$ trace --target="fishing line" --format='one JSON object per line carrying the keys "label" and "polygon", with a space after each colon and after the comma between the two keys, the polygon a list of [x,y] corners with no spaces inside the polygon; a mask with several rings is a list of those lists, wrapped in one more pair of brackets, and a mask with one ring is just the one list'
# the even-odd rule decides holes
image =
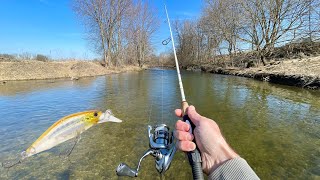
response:
{"label": "fishing line", "polygon": [[149,112],[149,117],[148,124],[150,124],[151,120],[152,111],[153,103],[153,98],[151,98],[151,104]]}
{"label": "fishing line", "polygon": [[163,109],[163,103],[164,105],[163,100],[163,95],[164,97],[163,90],[163,86],[164,86],[163,82],[164,72],[163,68],[163,64],[161,64],[161,70],[162,68],[161,72],[162,72],[161,78],[162,76],[161,90],[161,97],[162,101],[161,106],[161,119],[162,121],[160,122],[164,123],[163,120],[163,112],[164,114]]}
{"label": "fishing line", "polygon": [[[137,177],[140,169],[141,161],[147,156],[151,155],[155,158],[156,168],[159,173],[163,174],[159,177],[163,180],[165,176],[163,175],[168,169],[175,154],[177,150],[176,143],[175,139],[173,135],[173,131],[169,132],[169,127],[165,124],[157,124],[159,125],[153,126],[149,125],[148,128],[149,148],[139,160],[137,168],[132,168],[124,163],[120,163],[117,168],[116,172],[118,176],[122,176]],[[173,35],[170,23],[168,12],[164,1],[165,12],[167,17],[167,22],[169,26],[171,40],[167,39],[161,42],[164,46],[171,42],[174,53],[175,62],[182,102],[183,118],[184,121],[190,124],[191,127],[190,130],[194,129],[194,124],[190,120],[187,114],[185,113],[188,106],[189,106],[186,100],[182,83],[177,56],[175,48]],[[190,152],[187,152],[188,159],[192,170],[193,178],[197,180],[204,180],[203,176],[201,164],[201,156],[198,149],[196,149]],[[161,63],[161,94],[161,101],[160,103],[157,100],[157,114],[159,114],[159,109],[161,112],[161,119],[162,123],[164,122],[164,75],[164,63],[162,60],[160,64],[160,61],[158,64],[159,67]],[[149,122],[151,121],[152,105],[149,112]],[[158,70],[150,76],[156,75],[155,79],[158,79]],[[159,85],[158,80],[155,83],[155,85]],[[159,87],[155,86],[158,91]],[[159,106],[161,102],[161,110]],[[154,96],[151,94],[151,98]]]}
{"label": "fishing line", "polygon": [[[162,123],[164,123],[163,117],[164,111],[163,107],[164,105],[163,99],[164,93],[163,95],[164,91],[164,66],[163,62],[164,64],[163,60],[161,60],[161,64],[162,80],[161,84],[162,102],[161,106],[162,108],[162,115],[161,113],[162,119]],[[161,44],[165,46],[168,45],[171,41],[171,37],[168,37],[168,38],[164,40],[160,43],[163,43]],[[162,18],[164,18],[164,23],[168,23],[167,19],[166,18],[166,14],[164,14],[163,13]],[[164,0],[164,4],[165,2],[165,0]]]}

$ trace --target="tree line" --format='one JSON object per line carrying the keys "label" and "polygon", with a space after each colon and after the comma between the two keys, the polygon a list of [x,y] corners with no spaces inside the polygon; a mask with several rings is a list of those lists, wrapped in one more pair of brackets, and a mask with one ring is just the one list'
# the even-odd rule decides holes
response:
{"label": "tree line", "polygon": [[89,43],[96,52],[102,55],[103,59],[103,65],[108,66],[116,66],[128,64],[138,64],[141,68],[143,65],[152,54],[151,37],[155,32],[159,25],[159,22],[155,8],[152,7],[150,2],[146,0],[73,0],[73,9],[87,30],[86,37]]}
{"label": "tree line", "polygon": [[254,52],[259,63],[266,65],[266,59],[275,53],[277,47],[292,43],[305,42],[319,42],[320,38],[320,0],[205,0],[200,18],[196,20],[187,20],[177,21],[174,23],[177,42],[177,54],[180,60],[185,64],[208,62],[213,61],[214,57],[227,56],[233,66],[235,57],[244,52]]}

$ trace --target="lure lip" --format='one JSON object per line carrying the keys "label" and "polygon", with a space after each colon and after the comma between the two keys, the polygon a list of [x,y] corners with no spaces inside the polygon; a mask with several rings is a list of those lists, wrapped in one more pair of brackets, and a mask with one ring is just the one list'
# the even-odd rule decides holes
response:
{"label": "lure lip", "polygon": [[111,109],[110,111],[109,109],[104,112],[106,113],[102,113],[100,117],[99,118],[98,124],[99,123],[112,122],[120,123],[123,121],[119,119],[114,116],[113,115],[111,111]]}

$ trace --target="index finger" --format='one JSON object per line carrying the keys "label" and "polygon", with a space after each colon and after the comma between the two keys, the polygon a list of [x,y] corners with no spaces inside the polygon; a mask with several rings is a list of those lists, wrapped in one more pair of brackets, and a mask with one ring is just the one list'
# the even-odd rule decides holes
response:
{"label": "index finger", "polygon": [[181,117],[182,117],[182,110],[180,109],[176,109],[175,112],[176,116]]}

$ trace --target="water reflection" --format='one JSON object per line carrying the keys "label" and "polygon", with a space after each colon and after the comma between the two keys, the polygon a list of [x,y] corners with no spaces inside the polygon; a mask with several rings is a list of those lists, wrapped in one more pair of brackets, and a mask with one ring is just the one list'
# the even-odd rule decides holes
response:
{"label": "water reflection", "polygon": [[[118,179],[115,174],[115,169],[119,162],[126,162],[131,166],[135,166],[138,159],[148,147],[147,130],[147,124],[167,123],[171,128],[177,118],[173,115],[173,110],[180,106],[180,93],[178,88],[175,70],[156,70],[118,74],[94,78],[84,78],[77,81],[64,80],[12,82],[0,87],[0,119],[0,161],[11,160],[15,158],[19,152],[26,148],[45,130],[58,119],[68,114],[89,109],[112,109],[115,115],[124,120],[121,124],[108,123],[99,125],[85,132],[70,158],[71,163],[58,157],[60,152],[69,148],[72,141],[61,145],[29,159],[19,166],[12,169],[7,177],[5,172],[1,170],[0,178],[19,179],[23,178],[30,179],[44,178],[49,179],[94,179]],[[235,150],[249,162],[262,179],[279,178],[295,178],[306,179],[319,178],[320,150],[320,109],[319,92],[309,91],[292,87],[273,85],[249,79],[227,76],[199,73],[183,72],[183,80],[188,102],[195,105],[200,113],[217,121],[220,125],[225,136]],[[191,179],[191,173],[186,159],[183,153],[179,152],[175,157],[170,169],[164,176],[168,179]],[[154,167],[153,158],[148,158],[142,165],[141,172],[138,179],[161,179]]]}

